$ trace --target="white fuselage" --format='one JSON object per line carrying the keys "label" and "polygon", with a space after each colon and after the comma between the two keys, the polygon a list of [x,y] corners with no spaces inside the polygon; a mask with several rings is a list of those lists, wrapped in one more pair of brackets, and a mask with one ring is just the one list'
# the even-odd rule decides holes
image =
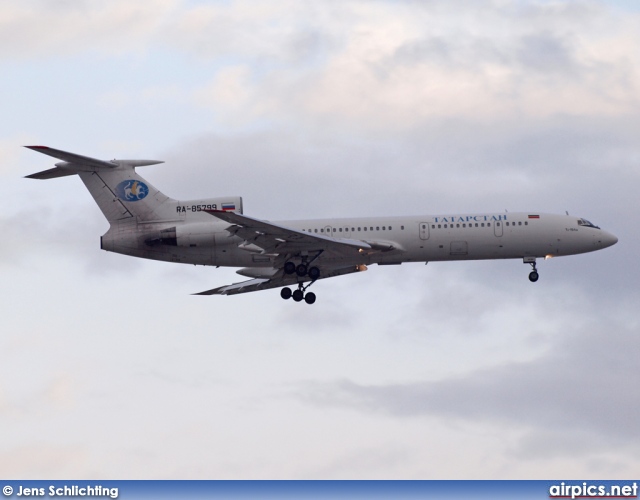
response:
{"label": "white fuselage", "polygon": [[[580,225],[581,219],[574,216],[537,213],[497,213],[425,216],[357,218],[277,221],[279,225],[306,232],[339,239],[360,240],[393,247],[392,250],[348,258],[340,257],[339,262],[347,265],[372,264],[399,264],[403,262],[415,262],[522,258],[571,255],[598,250],[616,244],[617,237],[592,225]],[[273,267],[275,257],[241,245],[244,240],[227,233],[228,223],[218,220],[205,212],[195,212],[180,220],[145,223],[130,221],[112,225],[111,229],[102,237],[102,248],[106,250],[151,259],[202,265],[241,267]],[[162,245],[150,246],[144,243],[154,234],[175,229],[175,245]],[[332,264],[329,256],[323,258],[325,264]]]}
{"label": "white fuselage", "polygon": [[532,267],[528,280],[537,281],[536,259],[549,256],[563,256],[594,251],[616,244],[617,238],[584,219],[571,216],[534,213],[504,213],[300,220],[273,222],[244,215],[242,197],[233,196],[181,201],[168,197],[139,175],[135,167],[162,163],[154,160],[102,160],[44,146],[26,146],[33,151],[62,160],[54,168],[34,173],[26,177],[43,180],[78,174],[111,226],[101,238],[101,249],[142,258],[197,265],[239,267],[238,273],[252,279],[200,292],[196,295],[230,295],[280,287],[282,298],[312,304],[316,301],[315,293],[305,291],[317,280],[363,271],[368,264],[390,265],[413,262],[497,259],[521,259]]}

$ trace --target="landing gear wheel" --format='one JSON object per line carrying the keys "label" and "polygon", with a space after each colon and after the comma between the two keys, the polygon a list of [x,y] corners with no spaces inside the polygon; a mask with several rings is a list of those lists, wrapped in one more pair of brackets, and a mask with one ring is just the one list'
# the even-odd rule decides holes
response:
{"label": "landing gear wheel", "polygon": [[304,297],[305,302],[308,304],[313,304],[316,300],[316,295],[312,292],[308,292]]}
{"label": "landing gear wheel", "polygon": [[292,297],[292,292],[290,288],[285,287],[285,288],[282,289],[280,293],[281,297],[286,300]]}
{"label": "landing gear wheel", "polygon": [[294,263],[292,262],[286,262],[284,265],[284,270],[285,274],[292,274],[296,271],[296,267]]}
{"label": "landing gear wheel", "polygon": [[534,257],[525,257],[524,256],[523,261],[526,265],[527,263],[531,265],[532,270],[529,275],[529,280],[532,282],[537,282],[539,278],[539,275],[537,271],[536,262],[536,258]]}
{"label": "landing gear wheel", "polygon": [[312,266],[314,267],[309,268],[308,273],[309,277],[314,281],[318,279],[320,275],[320,271],[318,267]]}
{"label": "landing gear wheel", "polygon": [[300,264],[296,267],[295,271],[298,276],[303,277],[307,274],[308,270],[307,266],[304,264]]}
{"label": "landing gear wheel", "polygon": [[304,295],[302,291],[298,289],[298,290],[293,291],[292,296],[293,300],[297,302],[303,301]]}

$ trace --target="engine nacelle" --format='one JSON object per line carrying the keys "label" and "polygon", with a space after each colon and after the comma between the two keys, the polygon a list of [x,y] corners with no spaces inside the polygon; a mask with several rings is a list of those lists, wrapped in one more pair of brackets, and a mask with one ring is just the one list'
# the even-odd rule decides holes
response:
{"label": "engine nacelle", "polygon": [[181,225],[161,230],[157,233],[145,239],[145,244],[150,246],[163,245],[183,247],[213,247],[215,243],[214,235],[215,223],[194,223]]}

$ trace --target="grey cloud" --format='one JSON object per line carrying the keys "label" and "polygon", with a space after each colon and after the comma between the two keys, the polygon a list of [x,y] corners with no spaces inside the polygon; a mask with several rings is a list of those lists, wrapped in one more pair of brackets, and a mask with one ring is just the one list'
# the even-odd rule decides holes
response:
{"label": "grey cloud", "polygon": [[431,64],[452,69],[480,71],[490,64],[496,64],[507,67],[513,62],[512,47],[498,43],[487,36],[473,36],[466,34],[461,34],[456,37],[438,35],[430,36],[420,39],[408,41],[399,46],[391,57],[385,60],[388,65],[397,64],[411,66],[417,64]]}
{"label": "grey cloud", "polygon": [[546,74],[553,73],[564,73],[571,72],[576,68],[577,64],[572,51],[567,41],[559,37],[549,33],[528,35],[521,38],[517,48],[516,56],[518,61],[528,69]]}
{"label": "grey cloud", "polygon": [[[287,125],[273,126],[271,130],[229,137],[210,135],[191,140],[165,156],[171,167],[158,172],[164,180],[156,185],[175,184],[175,197],[191,197],[238,193],[245,196],[247,211],[260,210],[274,217],[291,217],[289,207],[318,216],[331,215],[336,208],[357,215],[388,213],[386,206],[393,206],[397,213],[429,213],[454,210],[539,209],[544,206],[551,211],[589,207],[594,215],[617,210],[611,199],[633,201],[635,197],[632,187],[640,175],[640,170],[634,165],[640,158],[640,148],[632,131],[638,129],[635,116],[605,119],[568,117],[521,122],[501,120],[488,124],[466,120],[428,120],[402,136],[394,134],[370,134],[353,128],[329,138],[315,133],[313,125],[304,132]],[[189,175],[176,176],[176,169],[189,165]],[[313,194],[321,191],[328,194],[322,200]]]}
{"label": "grey cloud", "polygon": [[[436,416],[470,422],[479,420],[531,430],[538,436],[569,433],[569,439],[580,440],[582,436],[594,437],[601,445],[618,446],[625,442],[636,448],[640,443],[629,437],[637,435],[637,423],[640,419],[640,397],[635,389],[636,382],[640,379],[640,368],[637,362],[640,352],[636,329],[617,324],[597,323],[591,329],[576,331],[564,342],[558,343],[549,355],[528,363],[514,363],[470,373],[465,376],[436,381],[383,385],[365,385],[346,380],[328,384],[317,383],[305,387],[302,397],[316,404],[334,406],[344,406],[403,417]],[[522,443],[529,451],[535,448],[535,442],[531,440]]]}
{"label": "grey cloud", "polygon": [[394,59],[398,62],[406,64],[415,64],[416,62],[433,61],[438,63],[447,62],[451,59],[453,48],[448,40],[443,37],[433,37],[425,40],[409,42],[403,44],[397,48],[394,54]]}

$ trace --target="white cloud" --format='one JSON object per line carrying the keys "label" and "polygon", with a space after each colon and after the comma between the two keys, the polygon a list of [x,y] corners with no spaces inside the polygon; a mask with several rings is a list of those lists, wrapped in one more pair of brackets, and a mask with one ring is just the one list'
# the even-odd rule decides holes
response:
{"label": "white cloud", "polygon": [[[416,7],[412,4],[380,3],[363,5],[357,2],[343,3],[343,21],[332,25],[326,17],[332,12],[331,4],[314,21],[324,56],[310,66],[293,64],[271,58],[270,53],[288,54],[288,33],[301,23],[301,11],[293,10],[293,18],[285,18],[290,24],[276,22],[279,36],[271,32],[279,10],[259,9],[250,16],[253,22],[258,16],[267,27],[257,26],[250,36],[239,36],[240,28],[231,33],[225,46],[228,51],[245,61],[244,66],[221,70],[213,88],[198,93],[204,102],[224,110],[216,118],[226,124],[238,119],[287,116],[296,121],[316,121],[320,127],[348,125],[377,130],[411,128],[430,118],[461,117],[478,121],[509,119],[517,117],[540,118],[564,114],[582,116],[625,114],[637,108],[640,80],[636,62],[640,40],[632,22],[618,20],[618,14],[590,4],[529,6],[521,8],[510,2],[500,6],[486,2],[461,12],[458,5]],[[218,18],[221,8],[210,7],[206,23],[191,27],[187,40],[199,34],[217,48],[218,26],[223,25],[225,30],[242,22],[234,16]]]}
{"label": "white cloud", "polygon": [[86,0],[70,2],[53,0],[35,0],[30,2],[12,3],[3,2],[0,7],[0,57],[5,59],[22,60],[26,57],[40,58],[50,56],[59,56],[94,50],[107,54],[122,54],[126,52],[144,52],[150,37],[158,32],[168,16],[172,14],[179,3],[174,0],[156,0],[141,2],[130,2],[119,0],[106,3],[94,0]]}

